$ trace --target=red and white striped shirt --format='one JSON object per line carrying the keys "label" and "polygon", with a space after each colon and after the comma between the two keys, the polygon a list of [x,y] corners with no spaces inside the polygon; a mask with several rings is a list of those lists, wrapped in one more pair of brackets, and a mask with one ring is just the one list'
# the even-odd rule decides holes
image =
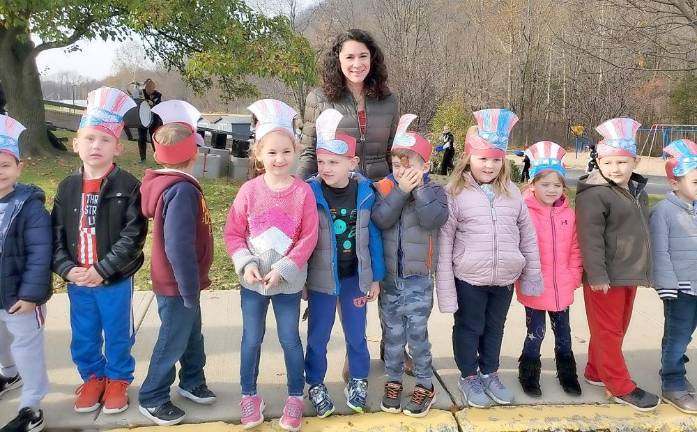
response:
{"label": "red and white striped shirt", "polygon": [[100,188],[101,188],[102,178],[90,180],[84,179],[83,184],[80,221],[77,253],[78,264],[83,267],[88,268],[95,264],[98,260],[97,256],[96,219]]}

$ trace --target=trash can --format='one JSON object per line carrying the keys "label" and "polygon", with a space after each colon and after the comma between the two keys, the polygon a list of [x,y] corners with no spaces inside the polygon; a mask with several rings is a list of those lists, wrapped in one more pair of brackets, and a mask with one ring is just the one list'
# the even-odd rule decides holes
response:
{"label": "trash can", "polygon": [[231,179],[246,179],[248,174],[249,164],[249,158],[240,158],[232,156],[230,159],[230,164],[229,175]]}

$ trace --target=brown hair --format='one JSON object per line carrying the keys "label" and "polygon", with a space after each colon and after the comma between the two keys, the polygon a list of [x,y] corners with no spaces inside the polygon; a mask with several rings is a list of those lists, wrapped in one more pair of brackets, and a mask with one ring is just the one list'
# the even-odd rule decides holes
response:
{"label": "brown hair", "polygon": [[[471,155],[466,153],[462,153],[454,168],[447,185],[447,189],[452,196],[458,195],[464,188],[473,186],[468,184],[468,179],[465,174],[470,172],[470,161]],[[510,192],[508,188],[510,183],[510,169],[508,160],[502,156],[503,164],[499,173],[492,183],[494,190],[497,195],[505,195],[509,196]]]}
{"label": "brown hair", "polygon": [[390,150],[390,156],[392,157],[396,157],[400,159],[406,158],[408,159],[413,155],[419,156],[418,157],[418,159],[422,161],[425,165],[428,161],[424,161],[422,157],[416,152],[415,151],[403,148],[394,148]]}
{"label": "brown hair", "polygon": [[[169,123],[158,128],[153,135],[153,140],[158,142],[158,144],[166,147],[178,143],[192,135],[192,131],[184,125],[177,123]],[[162,166],[172,169],[181,169],[187,167],[191,160],[186,161],[178,164],[169,164],[161,163]]]}
{"label": "brown hair", "polygon": [[336,36],[331,48],[324,56],[320,72],[322,84],[322,89],[329,101],[336,102],[347,89],[345,77],[341,70],[339,55],[344,43],[350,40],[365,44],[370,53],[370,69],[364,81],[365,91],[366,96],[383,99],[391,94],[387,84],[388,76],[383,53],[373,38],[368,32],[358,29],[350,29]]}

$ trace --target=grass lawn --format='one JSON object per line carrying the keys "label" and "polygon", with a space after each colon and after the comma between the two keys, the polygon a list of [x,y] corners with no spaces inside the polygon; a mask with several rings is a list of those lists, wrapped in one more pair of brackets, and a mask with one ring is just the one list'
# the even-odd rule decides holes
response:
{"label": "grass lawn", "polygon": [[[222,238],[224,226],[228,210],[241,183],[223,179],[202,179],[201,183],[206,197],[212,220],[215,249],[215,258],[211,269],[212,289],[230,289],[238,287],[238,280],[231,261],[226,252]],[[50,210],[57,187],[60,181],[80,166],[81,162],[77,154],[71,153],[62,154],[58,157],[24,158],[24,169],[19,182],[36,184],[46,192],[47,200],[47,206]],[[152,151],[148,150],[148,160],[144,165],[139,162],[137,143],[130,141],[123,141],[125,148],[125,153],[115,159],[117,164],[138,178],[142,178],[145,169],[158,167],[152,159]],[[151,240],[149,235],[145,247],[146,260],[144,265],[135,276],[136,290],[151,290],[150,273],[150,256]],[[54,277],[54,288],[58,291],[65,290],[65,285],[59,277]],[[70,144],[74,133],[60,131],[56,135],[60,137],[68,137]]]}

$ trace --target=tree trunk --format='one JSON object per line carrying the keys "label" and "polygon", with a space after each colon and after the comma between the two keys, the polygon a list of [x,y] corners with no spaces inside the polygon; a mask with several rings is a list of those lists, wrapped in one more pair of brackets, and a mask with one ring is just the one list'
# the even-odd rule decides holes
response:
{"label": "tree trunk", "polygon": [[0,29],[0,80],[3,85],[7,101],[6,109],[10,115],[24,125],[27,129],[23,134],[20,140],[20,151],[23,156],[29,155],[33,156],[55,152],[48,140],[40,78],[36,62],[36,54],[29,33],[16,28]]}

